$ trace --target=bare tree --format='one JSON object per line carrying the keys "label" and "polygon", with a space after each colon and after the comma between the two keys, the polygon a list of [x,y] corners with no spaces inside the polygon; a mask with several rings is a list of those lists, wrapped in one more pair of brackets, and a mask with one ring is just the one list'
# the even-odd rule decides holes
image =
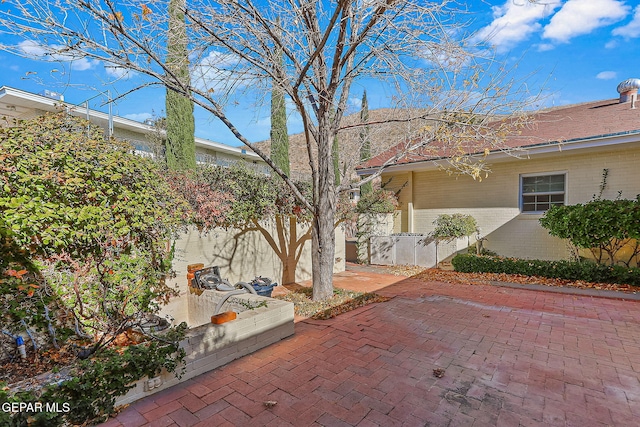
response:
{"label": "bare tree", "polygon": [[[165,63],[168,0],[5,0],[0,11],[0,31],[37,43],[53,59],[88,58],[148,76],[150,80],[142,86],[159,84],[184,95],[222,121],[240,141],[253,150],[288,183],[301,201],[313,214],[312,231],[313,299],[325,299],[333,294],[332,276],[335,252],[334,230],[337,195],[374,179],[376,174],[362,181],[346,179],[336,186],[332,150],[333,140],[342,127],[352,88],[359,81],[384,85],[394,108],[412,107],[402,121],[429,120],[430,125],[421,127],[415,135],[407,135],[403,148],[385,162],[377,173],[412,150],[446,155],[457,172],[479,176],[485,168],[482,158],[468,156],[469,151],[507,149],[503,143],[505,136],[524,122],[517,115],[528,95],[498,67],[495,74],[490,73],[491,59],[466,31],[464,12],[457,13],[451,1],[397,0],[264,0],[186,1],[185,10],[192,75],[188,84]],[[292,102],[303,123],[313,182],[313,198],[305,198],[282,169],[250,142],[227,116],[226,107],[236,93],[267,93],[274,81]],[[18,44],[1,44],[3,50],[23,54]],[[283,73],[275,73],[273,65],[281,61],[284,54]],[[489,125],[498,115],[504,118],[500,125]],[[353,124],[373,129],[376,122]]]}

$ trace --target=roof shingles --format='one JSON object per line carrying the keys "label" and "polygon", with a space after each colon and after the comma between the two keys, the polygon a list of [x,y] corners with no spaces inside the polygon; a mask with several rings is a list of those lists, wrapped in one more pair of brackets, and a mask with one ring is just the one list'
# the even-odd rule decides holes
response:
{"label": "roof shingles", "polygon": [[[534,113],[531,125],[523,127],[519,133],[507,136],[503,147],[510,148],[523,148],[543,144],[550,144],[594,138],[627,133],[640,130],[640,108],[634,110],[631,103],[619,103],[617,99],[606,100],[553,108]],[[426,161],[447,156],[427,147],[423,147],[415,151],[403,154],[405,143],[394,146],[356,168],[361,170],[379,168],[393,158],[398,157],[392,164],[406,164]],[[480,153],[485,150],[474,150],[468,151],[468,154]]]}

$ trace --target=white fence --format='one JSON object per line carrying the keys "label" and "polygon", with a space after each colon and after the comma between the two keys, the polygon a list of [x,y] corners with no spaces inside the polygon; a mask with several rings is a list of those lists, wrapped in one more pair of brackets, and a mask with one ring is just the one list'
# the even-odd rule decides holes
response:
{"label": "white fence", "polygon": [[442,242],[438,244],[429,236],[420,235],[392,236],[372,236],[370,239],[370,263],[380,265],[416,265],[431,268],[436,266],[439,262],[456,253],[457,246],[455,241],[450,243]]}

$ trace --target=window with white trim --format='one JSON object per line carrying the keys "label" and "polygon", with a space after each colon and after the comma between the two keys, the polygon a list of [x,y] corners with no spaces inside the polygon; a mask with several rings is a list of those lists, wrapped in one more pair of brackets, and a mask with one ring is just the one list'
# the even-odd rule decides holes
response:
{"label": "window with white trim", "polygon": [[525,175],[521,176],[521,183],[520,187],[521,191],[520,204],[522,212],[529,213],[545,212],[552,206],[565,204],[566,173],[555,173],[557,174]]}

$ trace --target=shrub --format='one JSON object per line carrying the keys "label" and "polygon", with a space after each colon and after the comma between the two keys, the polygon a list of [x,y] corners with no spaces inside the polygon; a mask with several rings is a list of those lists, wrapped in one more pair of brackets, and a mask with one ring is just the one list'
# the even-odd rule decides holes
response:
{"label": "shrub", "polygon": [[438,216],[434,222],[435,228],[432,234],[433,237],[439,240],[451,241],[457,238],[469,236],[475,232],[477,228],[476,219],[469,215],[457,214],[442,214]]}
{"label": "shrub", "polygon": [[480,256],[469,254],[458,254],[451,260],[455,271],[464,272],[496,273],[516,274],[573,280],[580,280],[592,282],[625,284],[640,286],[640,268],[632,268],[620,266],[601,265],[593,262],[559,261],[531,260],[485,256]]}
{"label": "shrub", "polygon": [[[590,250],[591,254],[597,263],[608,263],[612,265],[618,262],[628,266],[635,260],[636,264],[640,259],[640,246],[638,242],[640,238],[640,196],[635,200],[620,199],[616,200],[608,200],[596,199],[588,203],[565,206],[553,206],[540,220],[540,224],[549,231],[551,235],[568,240],[576,247]],[[625,258],[621,259],[622,250],[625,246],[631,249]]]}
{"label": "shrub", "polygon": [[375,233],[379,223],[379,215],[393,213],[398,206],[398,201],[396,195],[392,192],[380,187],[374,189],[370,186],[363,186],[361,189],[361,196],[354,209],[346,194],[341,195],[342,201],[338,203],[338,215],[345,224],[353,224],[355,232],[356,242],[357,259],[359,263],[365,264],[369,262],[369,239]]}
{"label": "shrub", "polygon": [[[170,269],[173,252],[169,241],[189,217],[188,205],[176,192],[172,191],[155,164],[150,160],[135,155],[128,143],[102,137],[102,130],[92,127],[88,122],[60,113],[17,122],[12,127],[0,128],[0,320],[4,337],[33,330],[39,349],[43,349],[42,340],[49,336],[51,345],[64,345],[63,353],[80,345],[79,357],[93,356],[90,360],[81,360],[71,368],[72,379],[57,386],[51,386],[41,397],[29,392],[9,393],[0,386],[0,402],[66,402],[73,408],[69,414],[59,414],[46,412],[9,414],[0,412],[0,425],[54,425],[86,422],[98,416],[104,416],[112,410],[115,397],[125,392],[131,382],[147,375],[154,375],[162,369],[175,370],[184,354],[175,343],[184,335],[184,325],[169,331],[164,339],[155,339],[140,345],[117,349],[105,347],[120,332],[132,326],[141,313],[156,312],[159,304],[176,292],[163,282]],[[75,333],[76,340],[66,340]]]}
{"label": "shrub", "polygon": [[[190,205],[190,214],[189,222],[194,225],[200,230],[210,230],[218,226],[225,226],[228,214],[232,208],[234,200],[233,195],[215,188],[206,178],[207,166],[198,165],[195,171],[180,172],[170,171],[167,172],[167,180],[172,189],[179,193]],[[215,183],[220,180],[214,180]]]}
{"label": "shrub", "polygon": [[94,425],[100,422],[105,422],[114,409],[116,397],[123,395],[134,386],[134,382],[145,376],[149,378],[156,376],[164,369],[170,372],[178,372],[185,354],[178,344],[179,340],[183,338],[187,324],[181,324],[177,329],[167,332],[162,341],[148,342],[127,347],[120,351],[106,349],[90,360],[82,360],[71,367],[68,375],[72,378],[57,384],[49,385],[45,390],[8,392],[0,382],[0,405],[13,402],[51,404],[57,404],[58,412],[36,411],[27,410],[15,413],[4,412],[0,411],[0,425],[16,426],[43,426]]}
{"label": "shrub", "polygon": [[[52,307],[56,304],[46,286],[46,282],[30,258],[28,253],[18,246],[14,240],[12,232],[4,226],[1,217],[0,219],[0,270],[0,306],[2,310],[0,314],[0,324],[3,330],[14,331],[25,326],[22,322],[32,322],[39,317],[43,317],[46,307]],[[44,318],[43,326],[48,321]],[[7,337],[6,333],[0,336]]]}
{"label": "shrub", "polygon": [[[286,183],[277,177],[268,176],[254,170],[242,163],[236,163],[228,167],[223,167],[208,165],[200,165],[193,175],[174,174],[170,176],[170,185],[189,202],[193,214],[190,220],[202,230],[208,231],[215,227],[253,228],[256,222],[271,219],[277,215],[294,216],[301,222],[309,222],[310,215],[305,206],[300,203]],[[298,191],[306,196],[310,196],[311,187],[303,182],[297,182]]]}
{"label": "shrub", "polygon": [[356,212],[359,214],[380,214],[393,213],[398,205],[397,198],[393,192],[381,188],[377,188],[374,190],[368,191],[362,194],[356,205]]}
{"label": "shrub", "polygon": [[[65,307],[52,322],[72,327],[81,335],[88,334],[99,341],[118,332],[135,313],[156,311],[159,303],[175,292],[164,284],[164,278],[171,268],[172,249],[169,244],[173,232],[180,227],[187,216],[187,208],[182,198],[171,190],[152,161],[135,155],[129,143],[104,138],[101,129],[90,126],[88,122],[61,113],[41,116],[31,120],[16,122],[14,126],[0,129],[0,228],[3,241],[23,260],[37,266],[47,283],[17,282],[15,275],[7,279],[7,273],[15,269],[7,265],[0,271],[2,312],[6,319],[7,306],[24,299],[16,287],[35,285],[41,294],[57,301]],[[37,312],[20,313],[5,327],[15,330],[24,326],[16,323],[23,320],[44,330],[52,326],[40,305]]]}

